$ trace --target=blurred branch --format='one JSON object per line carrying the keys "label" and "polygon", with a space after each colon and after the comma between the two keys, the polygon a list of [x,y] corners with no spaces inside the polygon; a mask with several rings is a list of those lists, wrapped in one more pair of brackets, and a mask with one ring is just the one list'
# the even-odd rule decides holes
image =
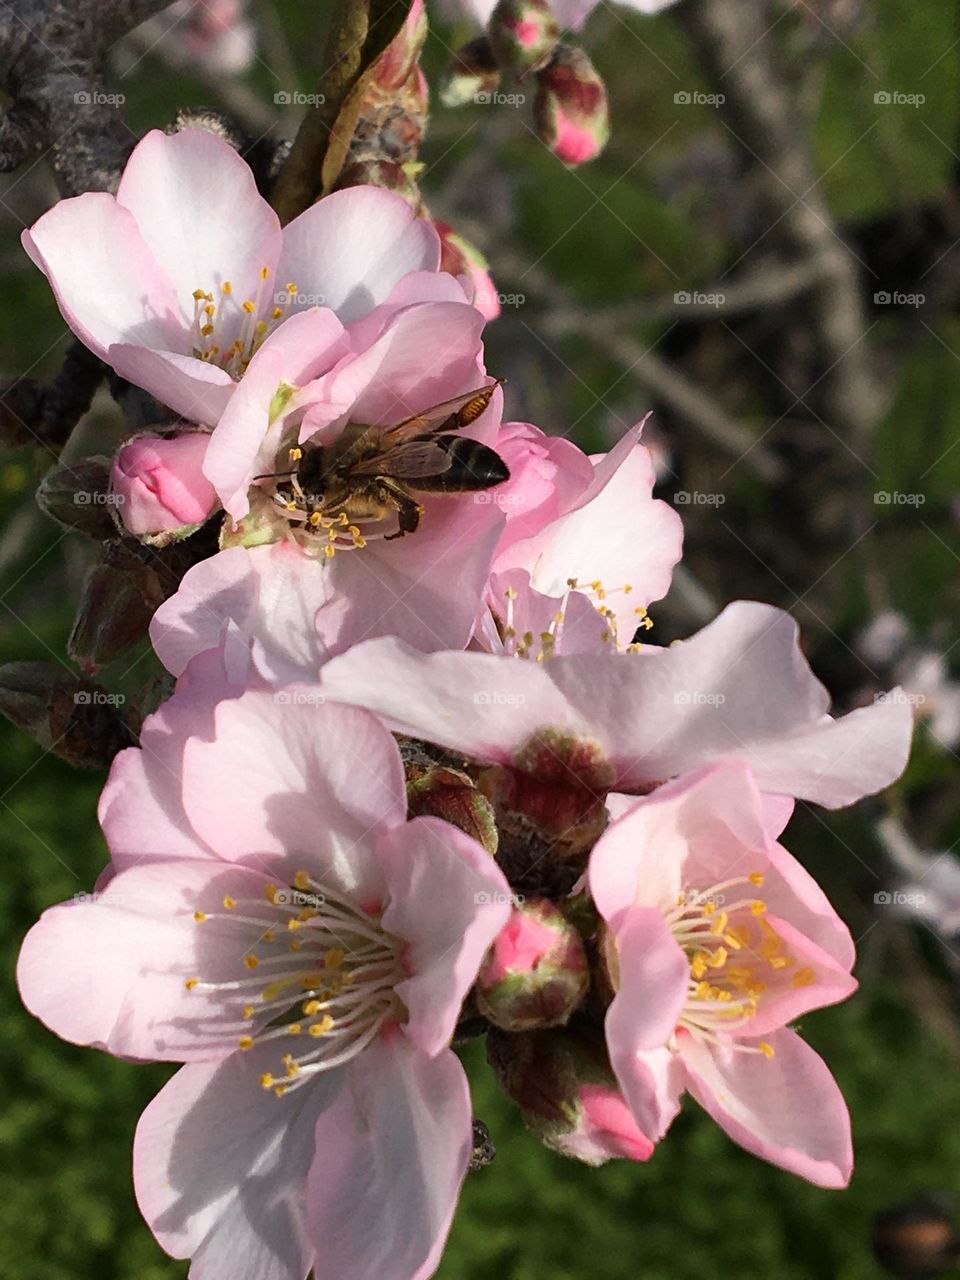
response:
{"label": "blurred branch", "polygon": [[0,7],[0,82],[12,100],[0,121],[0,171],[9,172],[35,153],[48,149],[56,179],[64,194],[114,189],[129,151],[137,139],[122,121],[115,95],[108,94],[103,79],[103,58],[111,42],[166,5],[167,0],[12,0]]}
{"label": "blurred branch", "polygon": [[536,291],[545,303],[545,309],[537,318],[538,331],[555,339],[575,335],[595,343],[624,366],[625,370],[671,410],[765,481],[776,483],[784,477],[784,467],[780,460],[760,443],[748,427],[722,410],[715,396],[702,389],[624,329],[622,317],[613,310],[587,310],[545,273],[527,268],[527,279],[533,274]]}
{"label": "blurred branch", "polygon": [[724,92],[720,109],[750,162],[751,174],[778,234],[802,260],[819,263],[823,274],[810,292],[814,331],[821,350],[818,396],[828,421],[857,440],[868,434],[882,412],[884,400],[865,340],[867,326],[856,259],[839,235],[819,188],[821,178],[804,135],[790,75],[779,64],[767,6],[732,0],[693,0],[681,10],[710,79]]}

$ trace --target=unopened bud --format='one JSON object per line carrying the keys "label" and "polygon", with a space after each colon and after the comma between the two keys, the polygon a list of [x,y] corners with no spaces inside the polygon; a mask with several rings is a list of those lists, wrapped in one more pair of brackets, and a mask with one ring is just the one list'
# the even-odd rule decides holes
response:
{"label": "unopened bud", "polygon": [[454,56],[441,78],[439,92],[441,102],[448,107],[456,107],[476,101],[479,95],[489,95],[499,88],[501,81],[501,72],[487,36],[481,36],[464,45]]}
{"label": "unopened bud", "polygon": [[589,985],[588,961],[580,935],[559,909],[546,898],[515,906],[507,923],[494,941],[479,973],[476,990],[477,1006],[491,1022],[507,1031],[522,1031],[564,1025],[580,1005]]}
{"label": "unopened bud", "polygon": [[511,71],[521,76],[541,66],[550,58],[560,38],[561,28],[547,0],[499,0],[488,22],[488,37],[495,57],[501,69]]}
{"label": "unopened bud", "polygon": [[497,854],[498,834],[492,806],[467,775],[458,770],[437,764],[424,770],[408,766],[408,808],[411,816],[436,816],[450,823],[474,838],[492,855]]}
{"label": "unopened bud", "polygon": [[367,185],[379,187],[393,192],[403,197],[415,212],[420,208],[421,200],[419,190],[408,169],[416,167],[403,165],[374,154],[368,157],[353,157],[344,167],[337,181],[337,189]]}
{"label": "unopened bud", "polygon": [[395,89],[402,87],[416,68],[428,32],[428,21],[423,0],[414,0],[398,33],[377,60],[371,79],[384,88]]}
{"label": "unopened bud", "polygon": [[213,487],[203,474],[202,467],[210,435],[199,430],[172,436],[162,436],[148,432],[135,436],[119,450],[113,462],[111,474],[111,497],[123,528],[150,546],[163,546],[193,534],[219,507],[219,500]]}
{"label": "unopened bud", "polygon": [[165,598],[165,593],[155,570],[119,543],[107,544],[104,550],[104,560],[91,568],[83,585],[80,604],[67,644],[69,655],[88,674],[127,652],[145,637],[153,614]]}
{"label": "unopened bud", "polygon": [[43,478],[36,492],[37,503],[45,513],[63,527],[75,529],[101,541],[115,536],[116,528],[111,512],[110,493],[110,459],[102,456],[91,456],[72,463],[62,463],[55,466]]}
{"label": "unopened bud", "polygon": [[607,95],[603,81],[585,51],[572,46],[560,45],[548,65],[537,74],[538,87],[534,103],[534,121],[538,136],[566,165],[575,166],[595,158],[601,152],[609,137],[609,121]]}
{"label": "unopened bud", "polygon": [[118,751],[136,741],[122,713],[123,697],[109,694],[99,686],[66,670],[57,664],[44,662],[13,662],[0,667],[0,712],[34,739],[40,746],[79,767],[99,768],[109,764]]}
{"label": "unopened bud", "polygon": [[616,1157],[642,1161],[649,1159],[655,1146],[639,1129],[613,1075],[601,1040],[595,1040],[589,1031],[578,1028],[512,1034],[492,1029],[487,1038],[488,1059],[503,1089],[519,1106],[525,1125],[549,1148],[594,1167]]}
{"label": "unopened bud", "polygon": [[458,277],[467,289],[473,304],[489,322],[500,315],[499,298],[485,258],[472,243],[444,222],[438,221],[433,224],[441,238],[441,253],[440,270]]}

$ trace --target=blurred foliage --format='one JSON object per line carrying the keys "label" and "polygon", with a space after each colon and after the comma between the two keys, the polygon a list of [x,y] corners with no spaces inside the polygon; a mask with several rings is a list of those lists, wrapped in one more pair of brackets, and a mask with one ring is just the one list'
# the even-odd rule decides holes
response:
{"label": "blurred foliage", "polygon": [[[691,1103],[650,1164],[584,1169],[544,1150],[523,1132],[508,1101],[497,1093],[477,1047],[467,1052],[479,1114],[490,1126],[499,1154],[491,1167],[469,1177],[441,1274],[449,1280],[502,1276],[509,1280],[696,1280],[713,1275],[801,1280],[873,1280],[881,1274],[868,1249],[875,1212],[928,1186],[960,1194],[960,1098],[954,994],[943,972],[919,985],[873,895],[881,885],[867,804],[849,815],[798,814],[789,843],[826,885],[860,942],[863,991],[850,1004],[806,1019],[803,1031],[826,1056],[851,1101],[859,1167],[849,1193],[821,1192],[742,1153]],[[165,1259],[137,1215],[130,1182],[130,1143],[137,1115],[169,1073],[64,1045],[21,1011],[13,977],[19,939],[44,907],[92,887],[106,855],[93,818],[101,777],[77,774],[0,725],[0,849],[0,1073],[7,1101],[0,1114],[0,1275],[17,1280],[169,1280],[187,1269]],[[730,170],[729,139],[710,106],[676,107],[677,91],[704,88],[679,20],[603,8],[588,27],[587,43],[610,88],[615,135],[604,157],[581,171],[565,171],[529,132],[529,112],[472,107],[454,117],[438,108],[425,155],[427,197],[442,192],[474,148],[494,147],[511,179],[505,195],[511,231],[524,255],[588,306],[669,296],[678,288],[708,287],[741,248],[738,206],[750,193]],[[874,0],[856,32],[832,41],[809,15],[789,33],[810,80],[810,116],[825,190],[837,217],[858,224],[940,197],[953,176],[960,79],[956,7],[937,0]],[[957,615],[956,522],[950,508],[960,490],[960,321],[920,322],[902,351],[898,392],[877,436],[868,483],[879,490],[925,493],[924,507],[878,509],[869,555],[883,566],[890,599],[922,631]],[[0,659],[62,656],[83,558],[76,541],[30,515],[32,490],[46,461],[24,452],[0,461],[0,507],[10,519],[0,550]],[[633,421],[646,409],[615,359],[585,338],[519,366],[514,342],[523,311],[490,331],[490,366],[515,368],[508,392],[547,429],[575,431],[584,448],[605,447],[613,420]],[[0,350],[6,375],[55,373],[67,335],[47,286],[21,255],[15,235],[54,199],[40,168],[4,181],[2,258],[16,305],[0,309]],[[148,56],[130,74],[125,117],[135,131],[166,124],[178,106],[211,102],[213,88]],[[955,760],[922,740],[894,800],[908,806],[954,779],[953,801],[938,807],[930,838],[944,848],[960,836]],[[309,90],[319,42],[313,5],[283,0],[278,16],[300,65],[300,89]],[[848,637],[868,616],[862,559],[843,564],[832,625]],[[473,225],[504,292],[530,293],[521,268],[497,270],[498,237],[479,192]],[[758,594],[750,555],[719,528],[719,517],[692,544],[714,542],[742,575],[742,594]],[[728,525],[767,500],[739,470],[722,515]],[[267,104],[281,83],[263,50],[247,81]],[[458,41],[443,26],[431,34],[427,71],[434,75]],[[918,107],[877,105],[874,94],[893,90],[927,97]],[[879,347],[898,341],[890,313],[874,312]],[[644,346],[663,336],[665,324],[646,321],[630,326]],[[790,606],[792,593],[771,577],[765,597]],[[446,194],[470,219],[473,194]],[[697,439],[670,440],[696,464]],[[764,409],[747,397],[744,420],[762,422]]]}

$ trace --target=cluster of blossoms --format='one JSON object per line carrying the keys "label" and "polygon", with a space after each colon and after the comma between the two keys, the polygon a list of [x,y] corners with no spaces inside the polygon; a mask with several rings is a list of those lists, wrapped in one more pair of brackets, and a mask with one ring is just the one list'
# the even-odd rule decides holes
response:
{"label": "cluster of blossoms", "polygon": [[435,1272],[474,1146],[469,1084],[452,1045],[462,1035],[486,1033],[493,1071],[543,1142],[581,1161],[650,1160],[689,1092],[741,1146],[824,1187],[845,1186],[853,1168],[849,1122],[838,1085],[790,1023],[853,992],[854,942],[817,885],[779,841],[797,799],[839,808],[894,781],[909,753],[910,707],[893,697],[834,720],[787,615],[759,603],[734,603],[697,635],[666,648],[652,642],[648,606],[665,595],[682,546],[678,515],[653,495],[654,472],[637,427],[599,458],[527,424],[502,422],[503,389],[484,367],[483,323],[467,282],[440,270],[441,239],[400,197],[367,186],[334,193],[282,228],[237,153],[210,133],[151,134],[135,149],[116,195],[90,194],[57,204],[24,237],[76,335],[116,371],[173,414],[123,445],[112,462],[113,510],[127,537],[160,547],[220,532],[154,616],[150,638],[177,687],[112,765],[99,812],[111,857],[93,896],[50,909],[26,937],[18,970],[24,1003],[61,1037],[127,1058],[185,1064],[141,1117],[133,1172],[140,1207],[161,1245],[202,1280],[417,1280]]}

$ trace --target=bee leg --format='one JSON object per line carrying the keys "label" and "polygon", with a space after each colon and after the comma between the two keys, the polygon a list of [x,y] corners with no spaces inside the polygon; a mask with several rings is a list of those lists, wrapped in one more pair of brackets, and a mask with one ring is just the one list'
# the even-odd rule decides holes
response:
{"label": "bee leg", "polygon": [[390,501],[396,506],[398,513],[398,531],[391,535],[385,535],[384,540],[392,540],[416,531],[419,525],[423,507],[400,486],[394,484],[387,480],[382,480],[382,484],[385,498]]}

